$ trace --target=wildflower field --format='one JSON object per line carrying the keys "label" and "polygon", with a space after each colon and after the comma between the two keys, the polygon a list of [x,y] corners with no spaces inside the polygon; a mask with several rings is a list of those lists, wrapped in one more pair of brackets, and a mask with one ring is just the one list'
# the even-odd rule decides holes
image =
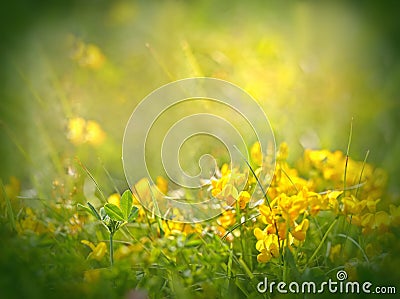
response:
{"label": "wildflower field", "polygon": [[[7,4],[1,13],[0,82],[0,298],[396,298],[400,292],[400,140],[399,131],[400,29],[395,4],[389,2],[329,1],[322,3],[307,1],[196,1],[37,1],[22,0]],[[230,102],[206,96],[214,83],[234,99]],[[185,82],[200,82],[205,96],[186,95]],[[166,103],[176,94],[186,96]],[[168,92],[178,83],[177,93]]]}

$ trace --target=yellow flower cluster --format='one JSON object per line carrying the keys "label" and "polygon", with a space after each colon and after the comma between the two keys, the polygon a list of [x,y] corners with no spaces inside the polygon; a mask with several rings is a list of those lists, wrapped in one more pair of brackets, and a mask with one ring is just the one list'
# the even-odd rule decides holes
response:
{"label": "yellow flower cluster", "polygon": [[317,216],[320,211],[329,211],[336,215],[344,215],[349,223],[362,227],[363,234],[375,231],[386,232],[390,226],[400,225],[400,208],[390,204],[390,211],[388,212],[377,209],[377,205],[380,201],[379,197],[382,193],[386,178],[383,172],[364,162],[358,162],[348,158],[340,151],[331,152],[326,150],[306,150],[303,158],[297,163],[298,169],[291,168],[286,160],[288,151],[288,146],[284,143],[280,146],[277,156],[277,163],[273,179],[267,193],[267,198],[271,201],[263,204],[258,207],[263,222],[268,225],[262,230],[256,227],[253,232],[257,239],[256,248],[259,252],[257,258],[259,262],[268,262],[272,257],[277,257],[284,252],[282,247],[296,245],[305,240],[310,223],[308,218]]}
{"label": "yellow flower cluster", "polygon": [[230,169],[228,164],[224,164],[221,168],[220,173],[221,174],[220,178],[211,178],[211,195],[216,198],[224,201],[225,204],[229,207],[233,207],[238,202],[240,209],[244,209],[250,200],[250,194],[246,191],[238,191],[238,189],[246,183],[246,174],[239,173],[237,169]]}

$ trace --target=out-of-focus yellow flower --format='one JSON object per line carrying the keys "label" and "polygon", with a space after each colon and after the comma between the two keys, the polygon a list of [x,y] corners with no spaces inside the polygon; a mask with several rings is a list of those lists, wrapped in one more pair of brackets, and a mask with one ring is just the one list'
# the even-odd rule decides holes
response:
{"label": "out-of-focus yellow flower", "polygon": [[353,195],[345,197],[342,198],[343,209],[343,213],[346,215],[350,215],[359,214],[363,209],[366,203],[365,201],[360,201]]}
{"label": "out-of-focus yellow flower", "polygon": [[286,160],[288,156],[289,152],[289,150],[288,146],[286,142],[282,142],[279,147],[279,149],[277,153],[277,160]]}
{"label": "out-of-focus yellow flower", "polygon": [[368,243],[365,248],[365,252],[368,257],[371,258],[372,258],[382,253],[382,250],[379,244],[380,243],[373,243],[375,244],[369,243]]}
{"label": "out-of-focus yellow flower", "polygon": [[391,205],[389,206],[390,210],[391,225],[395,226],[399,226],[400,224],[400,206],[396,207],[395,205]]}
{"label": "out-of-focus yellow flower", "polygon": [[202,231],[202,228],[200,224],[194,224],[194,225],[186,223],[178,222],[169,220],[167,221],[163,221],[162,224],[163,229],[166,236],[173,234],[180,234],[187,235],[193,233],[198,233]]}
{"label": "out-of-focus yellow flower", "polygon": [[121,197],[119,193],[114,193],[110,195],[107,199],[108,203],[111,203],[119,207],[120,207],[120,199]]}
{"label": "out-of-focus yellow flower", "polygon": [[125,258],[129,256],[133,253],[139,253],[143,251],[143,249],[144,245],[140,243],[134,243],[136,244],[128,245],[123,245],[119,247],[118,248],[115,252],[114,255],[114,259],[116,260],[120,260]]}
{"label": "out-of-focus yellow flower", "polygon": [[101,271],[104,269],[91,269],[84,272],[84,281],[85,281],[89,283],[94,283],[98,281],[100,277]]}
{"label": "out-of-focus yellow flower", "polygon": [[113,4],[109,12],[109,16],[110,20],[112,23],[121,24],[126,24],[133,19],[136,13],[136,10],[135,3],[131,3],[130,1],[115,1],[117,2],[113,2]]}
{"label": "out-of-focus yellow flower", "polygon": [[375,199],[377,200],[369,199],[367,200],[366,201],[366,205],[369,211],[369,212],[374,213],[376,212],[376,205],[382,200],[380,199]]}
{"label": "out-of-focus yellow flower", "polygon": [[222,196],[220,194],[230,179],[231,175],[231,172],[229,168],[229,165],[225,163],[221,168],[221,178],[217,179],[212,177],[211,182],[212,190],[211,192],[213,197],[220,198],[221,200]]}
{"label": "out-of-focus yellow flower", "polygon": [[226,163],[225,162],[222,166],[220,172],[221,170],[221,175],[222,177],[226,176],[230,174],[230,169],[228,164]]}
{"label": "out-of-focus yellow flower", "polygon": [[218,224],[225,228],[227,228],[234,224],[236,221],[236,214],[231,210],[227,210],[222,213],[222,214],[217,220]]}
{"label": "out-of-focus yellow flower", "polygon": [[106,59],[104,55],[98,46],[90,43],[87,44],[80,40],[74,37],[71,38],[73,45],[73,49],[72,53],[71,58],[75,61],[81,66],[86,68],[95,69],[99,69],[103,66]]}
{"label": "out-of-focus yellow flower", "polygon": [[85,130],[86,122],[83,118],[77,117],[73,118],[71,118],[68,123],[68,132],[67,136],[72,143],[76,145],[81,144],[85,142]]}
{"label": "out-of-focus yellow flower", "polygon": [[86,123],[86,141],[91,144],[96,146],[102,144],[105,138],[105,134],[101,127],[97,122],[90,120],[89,119]]}
{"label": "out-of-focus yellow flower", "polygon": [[253,163],[258,166],[261,166],[263,161],[263,155],[261,150],[261,146],[259,142],[255,142],[252,146],[250,150],[250,156]]}
{"label": "out-of-focus yellow flower", "polygon": [[100,261],[102,260],[107,251],[107,246],[105,242],[99,242],[97,246],[96,246],[91,242],[87,240],[81,240],[81,243],[88,246],[92,251],[88,256],[87,258],[90,259],[94,259]]}
{"label": "out-of-focus yellow flower", "polygon": [[345,262],[344,269],[348,275],[348,281],[355,281],[359,280],[358,277],[357,270],[357,266],[356,262],[351,261],[346,263]]}
{"label": "out-of-focus yellow flower", "polygon": [[79,145],[87,142],[95,146],[97,146],[103,143],[106,135],[99,124],[95,121],[91,120],[86,121],[86,120],[80,117],[73,117],[68,122],[68,127],[67,136],[70,141],[75,145]]}
{"label": "out-of-focus yellow flower", "polygon": [[239,208],[244,210],[247,204],[250,200],[250,194],[246,191],[241,191],[238,196],[238,200]]}
{"label": "out-of-focus yellow flower", "polygon": [[165,178],[161,176],[157,176],[156,181],[156,185],[160,192],[164,194],[167,194],[168,190],[168,182]]}
{"label": "out-of-focus yellow flower", "polygon": [[6,184],[4,187],[5,192],[7,197],[12,200],[17,198],[16,197],[19,195],[21,189],[21,185],[19,180],[14,176],[11,176],[9,182],[9,184]]}
{"label": "out-of-focus yellow flower", "polygon": [[330,262],[334,262],[340,257],[341,249],[341,244],[337,244],[333,246],[330,248],[329,259],[332,261]]}
{"label": "out-of-focus yellow flower", "polygon": [[368,233],[375,230],[378,230],[382,232],[386,231],[388,229],[391,220],[389,214],[385,211],[379,211],[379,212],[372,214],[374,213],[367,213],[361,216],[361,225],[363,228],[363,232]]}
{"label": "out-of-focus yellow flower", "polygon": [[24,214],[19,220],[16,225],[16,229],[19,234],[23,234],[26,231],[30,231],[35,233],[38,234],[44,233],[49,231],[49,229],[53,229],[54,228],[51,224],[46,226],[37,216],[32,210],[31,208],[26,208],[24,212]]}

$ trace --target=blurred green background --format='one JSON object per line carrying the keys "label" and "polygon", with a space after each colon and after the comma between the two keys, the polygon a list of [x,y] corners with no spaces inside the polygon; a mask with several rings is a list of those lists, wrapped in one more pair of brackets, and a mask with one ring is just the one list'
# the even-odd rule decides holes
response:
{"label": "blurred green background", "polygon": [[[0,178],[6,182],[12,174],[20,179],[24,189],[35,188],[39,194],[45,196],[53,180],[67,172],[76,156],[95,173],[103,173],[103,165],[120,185],[125,185],[121,159],[121,144],[125,126],[134,107],[149,93],[162,85],[177,79],[196,76],[209,76],[227,80],[243,88],[256,98],[265,110],[275,131],[277,142],[288,141],[291,160],[301,155],[304,147],[346,150],[352,117],[354,130],[350,154],[353,158],[362,160],[369,148],[369,162],[387,170],[390,176],[389,187],[394,194],[400,190],[397,183],[400,172],[398,161],[400,154],[399,122],[400,70],[400,27],[397,2],[393,1],[239,1],[89,1],[11,1],[3,4],[0,13],[1,50],[0,55],[0,141]],[[74,141],[69,131],[70,119],[94,120],[104,136],[100,142]]]}

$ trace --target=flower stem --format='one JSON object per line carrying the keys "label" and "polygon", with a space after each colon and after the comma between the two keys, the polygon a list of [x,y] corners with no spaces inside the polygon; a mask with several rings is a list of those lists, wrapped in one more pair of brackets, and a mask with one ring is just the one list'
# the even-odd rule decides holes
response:
{"label": "flower stem", "polygon": [[110,245],[109,243],[110,249],[110,261],[112,267],[113,265],[114,260],[113,257],[113,237],[114,233],[110,233]]}

